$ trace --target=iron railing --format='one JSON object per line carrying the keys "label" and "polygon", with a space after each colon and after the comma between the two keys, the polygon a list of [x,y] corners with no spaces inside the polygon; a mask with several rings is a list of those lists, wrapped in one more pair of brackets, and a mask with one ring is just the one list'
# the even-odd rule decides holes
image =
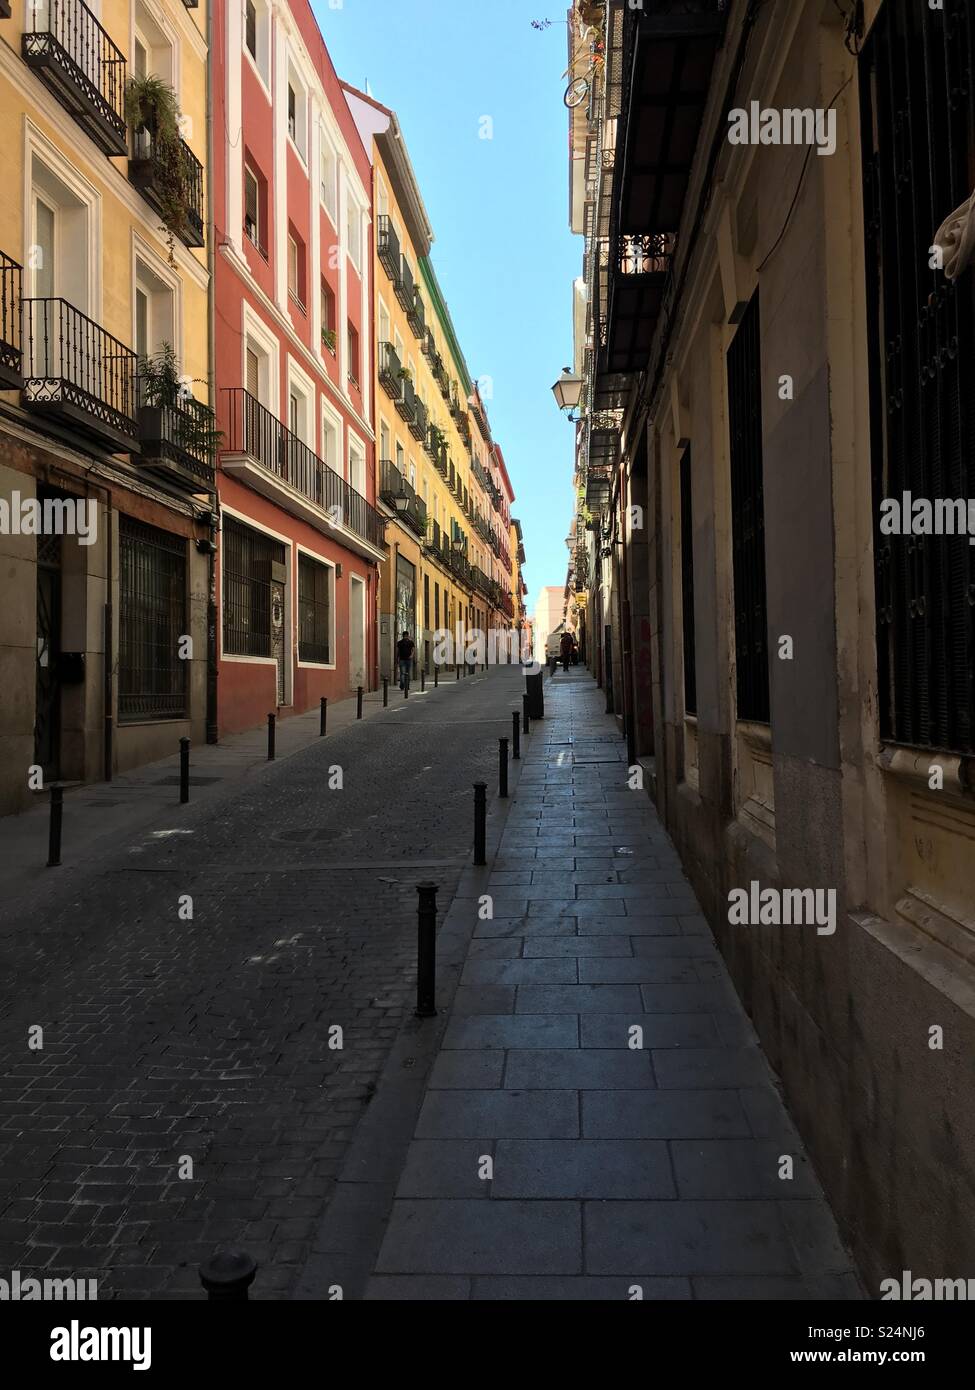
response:
{"label": "iron railing", "polygon": [[898,0],[886,0],[859,55],[864,183],[869,358],[871,371],[871,421],[880,731],[883,738],[912,746],[975,755],[975,548],[966,534],[881,534],[881,503],[908,493],[916,500],[968,507],[975,492],[975,273],[971,267],[953,281],[930,263],[933,234],[952,211],[968,201],[975,167],[975,17],[967,0],[945,0],[943,11]]}
{"label": "iron railing", "polygon": [[285,548],[283,544],[225,514],[221,524],[222,577],[223,581],[223,647],[226,654],[269,658],[273,655],[272,582],[276,569],[283,574],[285,567]]}
{"label": "iron railing", "polygon": [[396,285],[399,278],[401,262],[401,255],[399,241],[389,215],[379,214],[377,221],[377,255],[390,280]]}
{"label": "iron railing", "polygon": [[27,6],[29,26],[22,35],[22,57],[105,153],[124,156],[127,146],[124,107],[126,72],[126,58],[82,0],[39,0]]}
{"label": "iron railing", "polygon": [[160,463],[184,474],[191,483],[213,487],[215,479],[213,442],[214,438],[213,416],[210,408],[189,395],[180,401],[156,403],[145,398],[140,386],[138,390],[138,429],[142,453],[140,463],[148,467]]}
{"label": "iron railing", "polygon": [[333,470],[244,388],[226,388],[230,401],[228,438],[225,447],[228,452],[247,455],[269,473],[277,477],[329,515],[335,525],[344,527],[379,550],[384,542],[385,519],[361,494]]}
{"label": "iron railing", "polygon": [[734,590],[738,719],[768,724],[770,717],[764,509],[760,323],[759,293],[755,291],[727,353]]}
{"label": "iron railing", "polygon": [[413,420],[409,424],[410,433],[420,442],[424,442],[428,436],[429,419],[427,407],[417,396],[415,400],[415,414]]}
{"label": "iron railing", "polygon": [[384,502],[393,507],[399,517],[403,520],[421,537],[425,536],[427,529],[427,511],[425,505],[413,487],[391,460],[385,459],[380,461],[380,496]]}
{"label": "iron railing", "polygon": [[393,345],[388,342],[379,342],[379,380],[387,394],[395,401],[400,396],[402,365]]}
{"label": "iron railing", "polygon": [[88,430],[104,435],[128,449],[137,438],[135,381],[137,362],[136,354],[63,298],[23,299],[24,373],[23,403],[32,410],[69,416]]}
{"label": "iron railing", "polygon": [[332,573],[329,568],[302,552],[298,558],[298,595],[299,661],[327,666],[330,662],[331,596]]}
{"label": "iron railing", "polygon": [[410,424],[416,420],[416,393],[412,380],[408,377],[403,377],[400,382],[401,388],[399,396],[395,402],[396,409],[402,418]]}
{"label": "iron railing", "polygon": [[407,309],[407,318],[411,328],[419,341],[424,342],[426,333],[425,320],[425,312],[419,284],[414,285],[412,302]]}
{"label": "iron railing", "polygon": [[395,296],[404,310],[411,310],[413,305],[415,284],[410,268],[406,260],[405,256],[401,256],[399,275],[394,288]]}
{"label": "iron railing", "polygon": [[20,389],[23,381],[22,362],[22,266],[0,250],[0,389]]}
{"label": "iron railing", "polygon": [[180,639],[187,630],[187,539],[143,523],[123,514],[119,519],[119,603],[118,708],[120,722],[185,718],[187,710],[187,677],[190,663],[180,656]]}
{"label": "iron railing", "polygon": [[[174,230],[187,247],[202,247],[205,242],[204,234],[203,167],[184,140],[180,139],[179,204],[182,214],[182,224]],[[161,216],[165,215],[163,190],[166,174],[155,147],[154,134],[148,127],[144,126],[132,132],[128,172],[130,181]]]}

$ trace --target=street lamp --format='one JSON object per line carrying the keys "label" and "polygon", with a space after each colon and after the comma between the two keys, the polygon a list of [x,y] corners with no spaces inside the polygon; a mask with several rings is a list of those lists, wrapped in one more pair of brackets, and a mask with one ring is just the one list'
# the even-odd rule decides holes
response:
{"label": "street lamp", "polygon": [[404,493],[394,496],[394,506],[397,512],[404,513],[409,509],[409,497]]}
{"label": "street lamp", "polygon": [[553,385],[552,390],[558,406],[561,411],[573,411],[580,403],[583,384],[583,378],[574,374],[569,367],[565,367],[558,381]]}

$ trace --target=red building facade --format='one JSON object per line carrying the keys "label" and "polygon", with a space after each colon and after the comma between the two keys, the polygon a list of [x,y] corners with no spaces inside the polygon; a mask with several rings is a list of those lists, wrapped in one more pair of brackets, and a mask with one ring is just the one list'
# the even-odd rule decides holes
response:
{"label": "red building facade", "polygon": [[375,506],[371,292],[371,171],[368,159],[307,0],[272,5],[266,0],[216,7],[213,70],[215,266],[215,366],[218,424],[223,434],[218,473],[221,522],[218,591],[218,707],[221,732],[253,728],[271,712],[296,713],[378,682],[376,614],[380,564],[386,557],[383,520]]}

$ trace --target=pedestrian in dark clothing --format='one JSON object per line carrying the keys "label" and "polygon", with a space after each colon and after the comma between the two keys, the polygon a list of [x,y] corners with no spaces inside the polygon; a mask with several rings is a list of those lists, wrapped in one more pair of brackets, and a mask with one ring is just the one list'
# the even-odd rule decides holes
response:
{"label": "pedestrian in dark clothing", "polygon": [[560,653],[564,671],[568,673],[569,665],[571,660],[573,647],[573,640],[572,636],[569,632],[565,632],[562,636],[560,644]]}
{"label": "pedestrian in dark clothing", "polygon": [[409,687],[412,667],[415,651],[415,644],[405,631],[397,644],[397,653],[399,673],[399,689],[406,691]]}

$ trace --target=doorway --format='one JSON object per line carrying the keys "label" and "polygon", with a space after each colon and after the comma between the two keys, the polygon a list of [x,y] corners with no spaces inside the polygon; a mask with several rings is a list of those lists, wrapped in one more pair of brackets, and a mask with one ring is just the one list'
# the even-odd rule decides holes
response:
{"label": "doorway", "polygon": [[61,690],[58,675],[60,652],[62,597],[62,536],[41,534],[37,538],[36,646],[35,740],[34,762],[41,767],[45,783],[60,779],[60,763]]}
{"label": "doorway", "polygon": [[365,591],[366,587],[363,579],[351,574],[349,597],[349,678],[351,688],[365,687]]}

